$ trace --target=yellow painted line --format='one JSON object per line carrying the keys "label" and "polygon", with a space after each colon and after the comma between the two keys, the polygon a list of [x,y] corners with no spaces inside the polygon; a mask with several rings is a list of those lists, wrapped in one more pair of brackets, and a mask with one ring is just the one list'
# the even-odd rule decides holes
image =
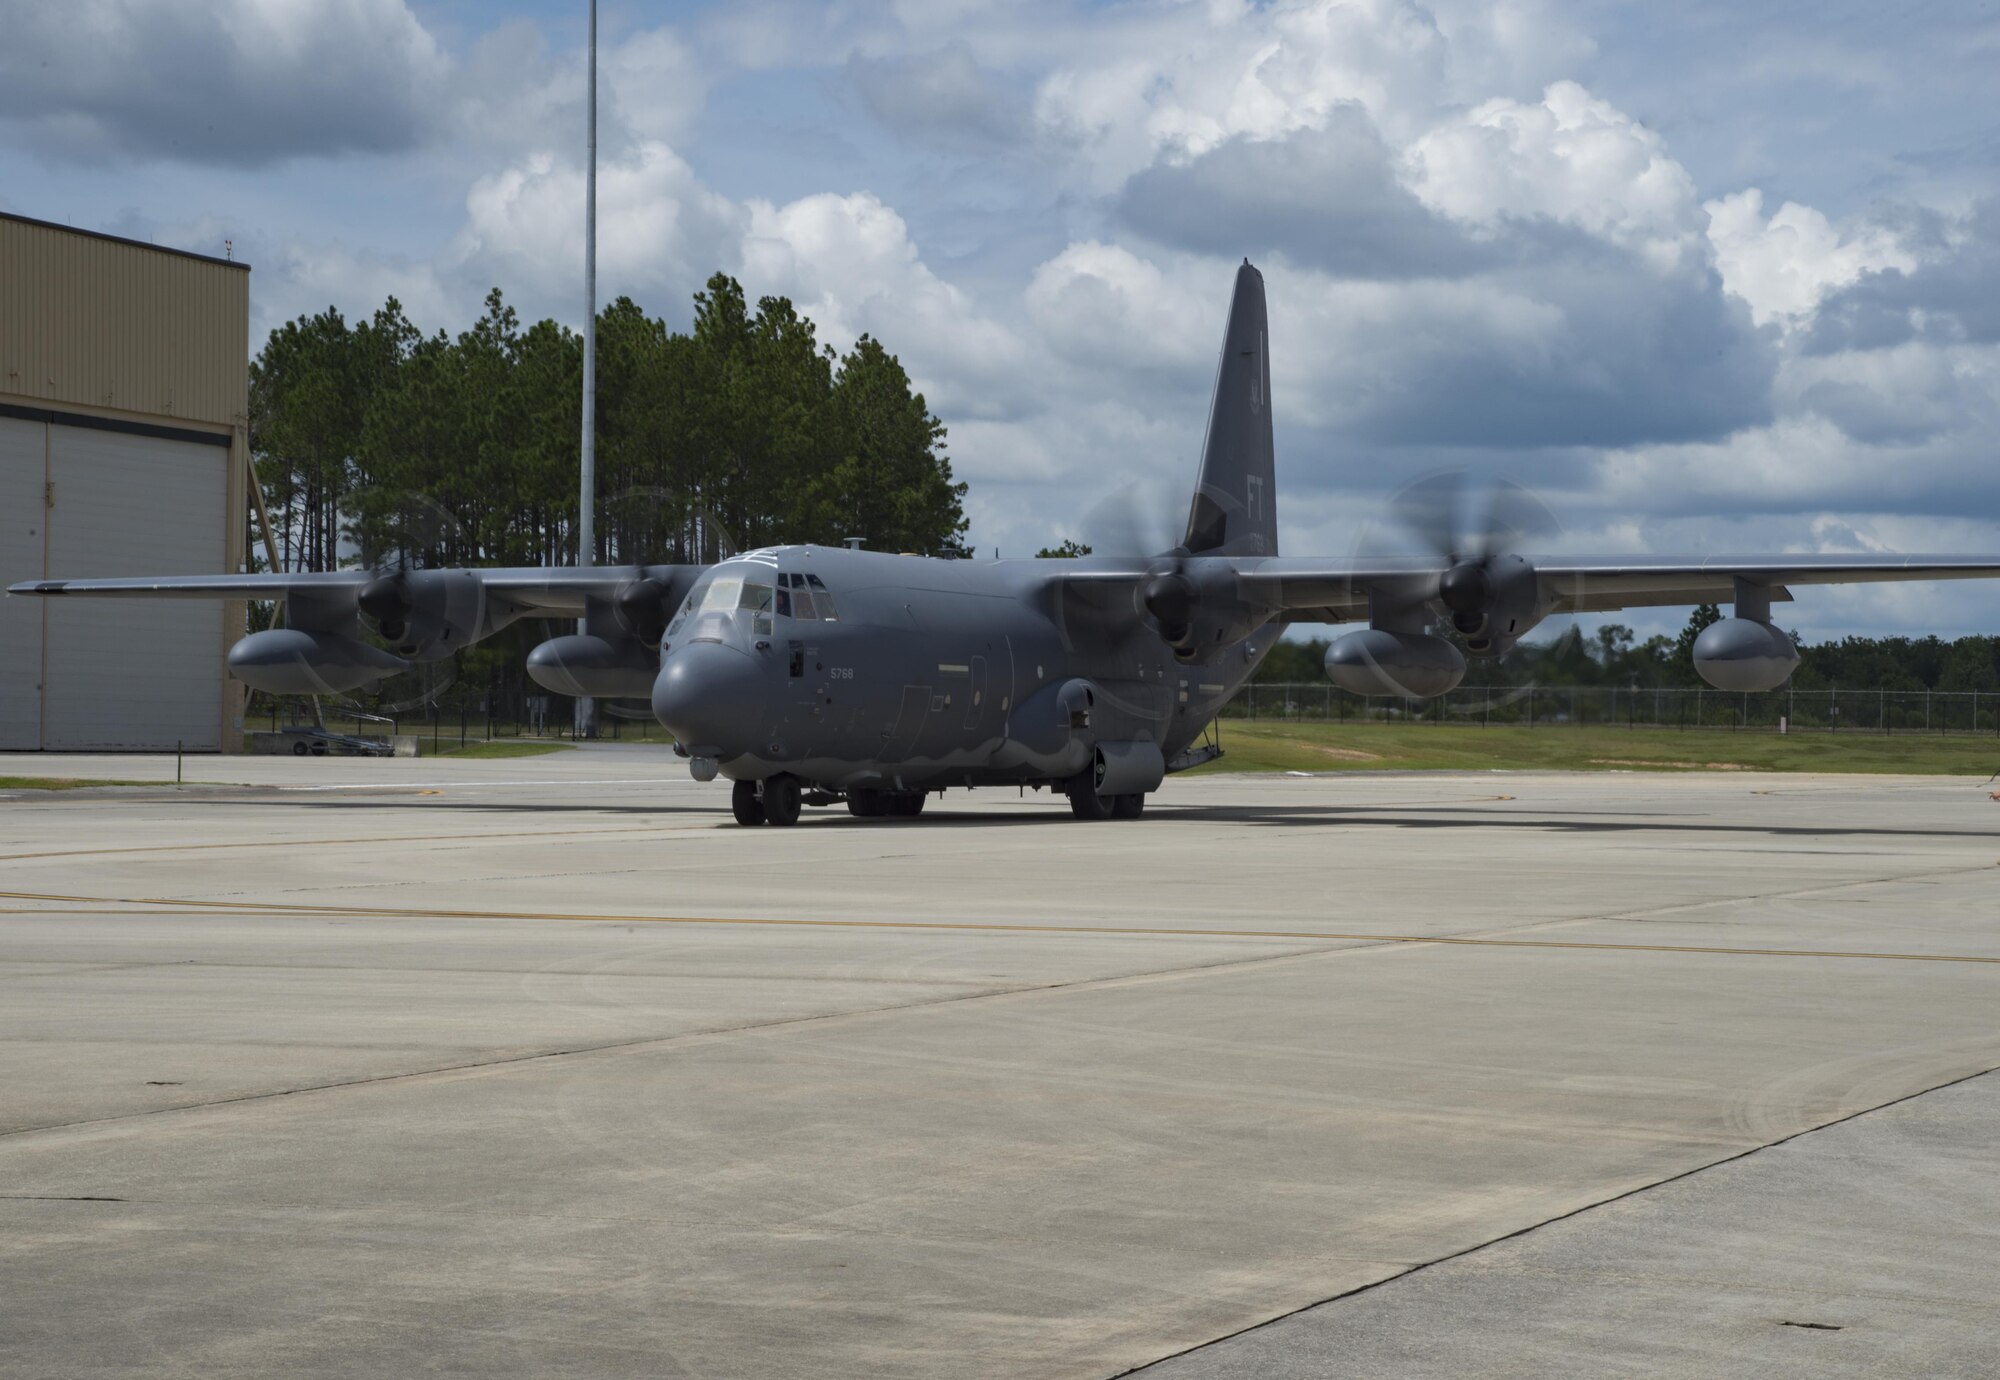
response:
{"label": "yellow painted line", "polygon": [[149,897],[110,897],[0,891],[0,899],[74,905],[170,907],[173,911],[229,911],[291,916],[400,919],[515,920],[583,923],[693,925],[907,930],[1217,939],[1270,939],[1623,952],[1988,964],[2000,964],[2000,957],[1893,952],[1733,947],[1309,931],[1063,925],[999,922],[909,921],[611,914],[345,906]]}

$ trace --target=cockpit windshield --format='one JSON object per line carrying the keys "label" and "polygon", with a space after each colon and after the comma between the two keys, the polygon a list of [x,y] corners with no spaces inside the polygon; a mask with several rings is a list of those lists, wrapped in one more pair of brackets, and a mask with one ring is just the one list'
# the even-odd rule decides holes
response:
{"label": "cockpit windshield", "polygon": [[752,633],[768,635],[772,632],[773,585],[733,574],[715,575],[694,588],[667,631],[669,637],[677,636],[690,618],[695,620],[690,637],[717,636],[738,612],[749,612]]}

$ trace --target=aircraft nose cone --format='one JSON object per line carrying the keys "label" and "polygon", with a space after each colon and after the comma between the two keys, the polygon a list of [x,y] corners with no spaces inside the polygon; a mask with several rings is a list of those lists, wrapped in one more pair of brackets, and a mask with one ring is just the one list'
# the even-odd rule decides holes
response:
{"label": "aircraft nose cone", "polygon": [[720,643],[699,642],[673,648],[665,657],[653,688],[652,701],[655,716],[693,756],[727,757],[759,750],[769,729],[766,713],[768,695],[767,668],[759,657]]}

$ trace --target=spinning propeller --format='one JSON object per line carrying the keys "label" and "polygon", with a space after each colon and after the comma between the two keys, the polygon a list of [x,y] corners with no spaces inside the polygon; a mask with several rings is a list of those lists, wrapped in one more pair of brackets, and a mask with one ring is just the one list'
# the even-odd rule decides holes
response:
{"label": "spinning propeller", "polygon": [[1132,586],[1132,608],[1139,621],[1170,646],[1180,650],[1192,645],[1195,612],[1201,600],[1201,591],[1186,569],[1190,554],[1184,540],[1186,516],[1176,516],[1177,500],[1164,489],[1135,482],[1122,487],[1093,508],[1084,523],[1092,553],[1114,558],[1120,565],[1129,564],[1138,578]]}
{"label": "spinning propeller", "polygon": [[1500,656],[1512,649],[1543,615],[1536,571],[1521,547],[1548,549],[1562,537],[1562,526],[1539,496],[1512,480],[1482,478],[1463,471],[1447,471],[1420,477],[1391,497],[1386,506],[1386,520],[1364,533],[1358,554],[1365,560],[1412,557],[1437,563],[1437,574],[1411,577],[1407,589],[1412,602],[1436,601],[1474,655]]}
{"label": "spinning propeller", "polygon": [[418,658],[416,666],[384,682],[377,690],[377,711],[398,714],[431,706],[456,680],[456,658],[450,655],[426,657],[422,586],[427,572],[462,563],[477,554],[468,533],[454,515],[438,502],[420,493],[376,489],[359,491],[350,497],[357,514],[348,531],[359,538],[363,563],[375,573],[355,599],[363,619],[401,656]]}

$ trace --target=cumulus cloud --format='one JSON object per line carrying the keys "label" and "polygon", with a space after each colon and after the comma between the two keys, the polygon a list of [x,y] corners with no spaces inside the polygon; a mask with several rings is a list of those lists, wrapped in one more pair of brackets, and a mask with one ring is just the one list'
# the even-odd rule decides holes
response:
{"label": "cumulus cloud", "polygon": [[[600,165],[598,263],[602,296],[627,293],[658,301],[663,294],[681,300],[720,265],[731,262],[750,217],[745,209],[708,189],[671,147],[649,140]],[[481,282],[506,284],[510,292],[540,307],[568,296],[580,302],[585,174],[581,164],[541,152],[474,182],[466,198],[466,220],[447,257],[455,269]]]}
{"label": "cumulus cloud", "polygon": [[1698,253],[1701,227],[1693,179],[1668,153],[1661,137],[1572,81],[1552,83],[1538,103],[1500,99],[1484,103],[1459,120],[1442,124],[1416,140],[1409,152],[1414,192],[1429,206],[1466,222],[1489,224],[1508,218],[1545,217],[1645,253],[1657,267],[1672,268]]}
{"label": "cumulus cloud", "polygon": [[786,295],[816,323],[821,339],[842,348],[864,333],[872,334],[900,356],[930,405],[973,416],[1002,416],[1017,407],[1023,386],[1024,351],[1014,333],[984,313],[961,289],[939,277],[924,263],[902,217],[870,193],[814,195],[781,206],[753,199],[738,261],[747,290],[757,294]]}
{"label": "cumulus cloud", "polygon": [[[510,155],[526,150],[580,150],[586,126],[587,74],[583,52],[552,52],[540,26],[517,18],[479,37],[455,77],[450,95],[453,134],[471,146],[498,149]],[[683,139],[705,102],[712,73],[694,50],[673,30],[663,27],[637,31],[600,44],[600,146],[614,155],[640,143],[673,144]]]}
{"label": "cumulus cloud", "polygon": [[464,316],[464,295],[457,283],[433,261],[359,250],[339,244],[296,241],[262,250],[256,244],[247,247],[258,255],[252,304],[253,344],[284,322],[337,305],[354,321],[368,316],[393,295],[411,321],[430,331]]}
{"label": "cumulus cloud", "polygon": [[869,111],[888,127],[916,141],[963,149],[1002,150],[1023,140],[1028,135],[1028,110],[1024,98],[992,71],[978,63],[964,44],[958,42],[940,49],[909,55],[872,57],[856,52],[847,61],[847,77]]}
{"label": "cumulus cloud", "polygon": [[1762,215],[1762,190],[1752,188],[1705,203],[1709,217],[1708,236],[1727,289],[1750,304],[1756,322],[1793,325],[1811,313],[1829,291],[1855,281],[1865,273],[1890,268],[1908,271],[1916,263],[1884,229],[1867,225],[1843,235],[1819,210],[1787,201],[1767,219]]}
{"label": "cumulus cloud", "polygon": [[1992,346],[1936,346],[1910,341],[1877,350],[1805,355],[1786,364],[1781,391],[1799,410],[1815,412],[1858,441],[1887,444],[1919,442],[1950,433],[1992,435],[2000,414],[2000,349]]}
{"label": "cumulus cloud", "polygon": [[1814,353],[1888,348],[1919,339],[1936,345],[2000,343],[2000,198],[1983,200],[1962,218],[1930,217],[1915,252],[1899,255],[1900,262],[1872,266],[1826,297],[1815,312],[1805,348]]}
{"label": "cumulus cloud", "polygon": [[43,154],[88,160],[161,158],[254,167],[301,155],[391,152],[415,147],[439,121],[449,61],[402,0],[219,0],[197,5],[157,0],[75,0],[68,4],[8,4],[0,50],[0,121],[22,127]]}
{"label": "cumulus cloud", "polygon": [[1053,348],[1073,364],[1113,372],[1158,368],[1183,375],[1212,360],[1227,299],[1228,272],[1215,266],[1183,262],[1171,273],[1124,247],[1093,240],[1074,244],[1036,269],[1026,295],[1029,314]]}
{"label": "cumulus cloud", "polygon": [[1491,248],[1421,202],[1397,177],[1395,156],[1358,105],[1328,110],[1324,124],[1266,140],[1239,134],[1186,161],[1156,163],[1130,178],[1115,198],[1118,214],[1126,224],[1160,243],[1214,255],[1281,253],[1291,261],[1354,277],[1459,276],[1498,258]]}
{"label": "cumulus cloud", "polygon": [[1324,124],[1329,112],[1342,105],[1359,105],[1376,124],[1396,132],[1407,126],[1414,113],[1432,110],[1445,84],[1446,42],[1429,11],[1407,0],[1319,0],[1254,9],[1236,4],[1179,7],[1167,21],[1133,36],[1140,39],[1061,64],[1040,82],[1035,113],[1047,131],[1070,146],[1099,187],[1112,188],[1159,159],[1192,159],[1239,135],[1263,140]]}

